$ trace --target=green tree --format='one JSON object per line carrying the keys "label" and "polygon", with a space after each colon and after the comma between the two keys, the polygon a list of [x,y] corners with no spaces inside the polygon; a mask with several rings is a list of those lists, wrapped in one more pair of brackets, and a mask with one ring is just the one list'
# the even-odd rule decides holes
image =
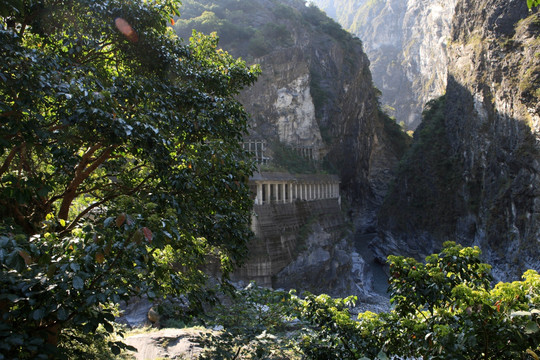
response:
{"label": "green tree", "polygon": [[490,285],[490,266],[480,262],[480,252],[478,248],[464,248],[449,241],[440,253],[428,257],[424,264],[413,259],[396,256],[389,257],[390,273],[390,292],[393,310],[387,313],[376,314],[368,312],[359,315],[356,321],[349,314],[346,300],[332,299],[325,295],[316,296],[310,295],[303,299],[296,300],[304,319],[312,325],[300,345],[302,352],[312,359],[386,359],[392,356],[432,359],[537,359],[540,353],[540,275],[531,269],[525,273],[522,281],[497,284],[493,289]]}
{"label": "green tree", "polygon": [[205,277],[200,269],[212,254],[225,274],[243,259],[248,239],[251,202],[246,184],[252,168],[240,145],[249,117],[234,97],[244,87],[254,82],[259,71],[217,48],[218,37],[195,34],[189,43],[183,43],[166,27],[180,4],[175,0],[5,0],[0,7],[0,303],[0,359],[47,357],[82,334],[100,334],[98,327],[113,331],[114,304],[138,294],[151,296],[188,294],[195,305],[201,295]]}
{"label": "green tree", "polygon": [[233,292],[225,305],[216,306],[208,315],[210,324],[214,325],[214,329],[223,328],[219,331],[205,334],[198,338],[198,345],[204,350],[199,359],[215,360],[224,359],[230,360],[239,359],[286,359],[295,358],[293,352],[295,339],[293,334],[295,329],[293,321],[296,316],[290,300],[294,295],[286,292],[259,287],[252,283],[245,288]]}

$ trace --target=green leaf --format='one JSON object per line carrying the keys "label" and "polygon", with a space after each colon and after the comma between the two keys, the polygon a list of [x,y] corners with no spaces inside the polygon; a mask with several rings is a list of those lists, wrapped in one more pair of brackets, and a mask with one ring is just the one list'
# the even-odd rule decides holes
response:
{"label": "green leaf", "polygon": [[24,343],[24,337],[19,334],[13,334],[7,338],[7,342],[8,341],[13,344],[18,345],[23,345]]}
{"label": "green leaf", "polygon": [[539,330],[540,332],[540,328],[537,323],[533,321],[529,321],[526,325],[524,330],[525,334],[527,334],[529,335],[537,333]]}
{"label": "green leaf", "polygon": [[112,351],[114,355],[118,356],[121,352],[121,350],[118,346],[114,345],[111,347],[111,351]]}
{"label": "green leaf", "polygon": [[530,11],[534,7],[540,6],[540,0],[527,0],[527,5]]}
{"label": "green leaf", "polygon": [[7,299],[11,302],[17,302],[24,299],[24,298],[18,296],[18,295],[10,293],[2,293],[4,294],[0,294],[0,299]]}
{"label": "green leaf", "polygon": [[115,218],[113,217],[109,217],[105,219],[104,223],[104,227],[109,227],[115,220]]}
{"label": "green leaf", "polygon": [[35,310],[32,315],[32,318],[37,321],[43,319],[45,313],[43,309],[42,308],[38,308],[40,309]]}
{"label": "green leaf", "polygon": [[58,320],[63,321],[64,321],[68,319],[69,315],[65,308],[64,307],[60,307],[57,312],[57,316]]}
{"label": "green leaf", "polygon": [[83,289],[84,285],[84,281],[78,276],[75,276],[73,279],[73,285],[74,289],[79,290]]}
{"label": "green leaf", "polygon": [[112,324],[106,321],[104,322],[102,323],[104,324],[102,324],[107,332],[112,333],[114,332],[114,328]]}
{"label": "green leaf", "polygon": [[57,265],[54,263],[53,263],[49,265],[47,271],[47,276],[50,280],[51,279],[53,278],[55,273],[57,269]]}

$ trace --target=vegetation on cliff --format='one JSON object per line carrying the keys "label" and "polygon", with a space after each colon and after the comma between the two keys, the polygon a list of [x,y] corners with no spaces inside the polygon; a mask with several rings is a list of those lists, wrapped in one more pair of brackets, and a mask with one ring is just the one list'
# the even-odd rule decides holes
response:
{"label": "vegetation on cliff", "polygon": [[236,55],[248,58],[255,58],[263,56],[278,48],[285,48],[292,45],[293,40],[294,22],[313,25],[323,32],[341,41],[349,41],[354,37],[343,30],[340,25],[328,17],[316,7],[312,5],[305,7],[301,1],[296,1],[296,4],[287,4],[280,1],[272,0],[271,10],[268,12],[268,5],[258,1],[247,1],[229,0],[219,1],[197,0],[186,0],[182,2],[181,13],[182,17],[176,21],[173,27],[179,36],[186,38],[190,37],[193,29],[208,34],[215,31],[220,38],[222,47]]}
{"label": "vegetation on cliff", "polygon": [[[217,48],[217,37],[195,35],[190,43],[181,42],[166,26],[173,14],[177,14],[178,1],[76,1],[8,2],[0,17],[0,264],[0,359],[61,358],[58,349],[93,337],[100,338],[113,331],[116,304],[133,296],[187,295],[194,306],[208,297],[202,293],[205,277],[200,269],[212,253],[225,273],[243,260],[251,233],[248,226],[252,204],[246,184],[252,168],[240,144],[247,127],[247,114],[235,98],[239,91],[255,81],[258,71]],[[113,343],[113,347],[118,352],[120,343]]]}

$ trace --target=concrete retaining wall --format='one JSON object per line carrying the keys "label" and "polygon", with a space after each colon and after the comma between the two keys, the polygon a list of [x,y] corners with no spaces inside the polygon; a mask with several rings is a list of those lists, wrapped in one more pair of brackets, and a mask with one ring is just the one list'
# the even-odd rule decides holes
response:
{"label": "concrete retaining wall", "polygon": [[248,259],[242,268],[232,276],[232,280],[254,281],[263,286],[272,286],[272,277],[295,259],[300,250],[304,247],[307,236],[313,225],[318,223],[324,231],[331,234],[337,240],[344,223],[344,219],[338,198],[309,201],[302,201],[298,200],[292,203],[255,205],[253,211],[252,228],[256,236],[254,240],[249,246],[249,252]]}

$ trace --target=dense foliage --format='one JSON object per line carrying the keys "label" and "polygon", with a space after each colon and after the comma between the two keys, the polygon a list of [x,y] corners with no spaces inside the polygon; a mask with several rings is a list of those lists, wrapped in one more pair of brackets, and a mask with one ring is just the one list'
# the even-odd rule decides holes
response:
{"label": "dense foliage", "polygon": [[303,350],[309,352],[311,358],[320,359],[327,358],[328,354],[339,354],[339,359],[381,359],[393,356],[433,359],[526,359],[530,355],[536,359],[540,353],[540,275],[531,269],[524,274],[523,280],[510,283],[500,283],[491,288],[490,266],[479,261],[480,252],[478,248],[464,248],[449,241],[440,253],[427,257],[424,264],[413,259],[396,256],[389,256],[390,276],[389,291],[393,308],[392,312],[377,314],[367,312],[359,315],[357,320],[352,320],[342,300],[334,300],[325,296],[309,297],[303,302],[303,314],[320,329],[302,343]]}
{"label": "dense foliage", "polygon": [[256,79],[258,71],[217,48],[217,37],[195,34],[190,43],[183,43],[167,26],[180,4],[174,0],[28,0],[3,2],[0,14],[0,314],[0,359],[45,358],[69,342],[113,330],[114,305],[135,295],[187,294],[195,305],[203,290],[204,276],[201,269],[211,255],[226,274],[245,254],[251,205],[246,183],[252,169],[240,145],[247,128],[247,114],[233,96]]}
{"label": "dense foliage", "polygon": [[[295,358],[295,343],[297,336],[293,335],[299,322],[295,321],[297,314],[291,301],[295,296],[292,292],[276,291],[259,287],[252,283],[244,289],[236,291],[232,297],[209,313],[209,322],[218,332],[208,333],[199,338],[198,343],[204,350],[200,359],[216,360],[251,359],[284,359]],[[287,333],[290,336],[282,336]]]}
{"label": "dense foliage", "polygon": [[448,241],[440,253],[428,256],[425,262],[399,256],[389,256],[391,311],[378,314],[370,312],[360,313],[355,320],[349,310],[355,301],[354,297],[334,299],[326,295],[307,295],[302,298],[290,293],[264,291],[260,289],[246,289],[238,294],[244,301],[243,313],[236,305],[231,312],[227,311],[226,321],[217,321],[225,327],[222,336],[214,336],[212,354],[239,354],[264,346],[263,339],[276,338],[265,357],[258,357],[254,351],[245,357],[239,356],[234,358],[267,359],[282,359],[277,354],[285,354],[292,359],[389,359],[393,357],[423,359],[487,359],[496,360],[537,359],[540,355],[540,274],[531,270],[527,271],[520,282],[491,284],[490,266],[481,262],[479,248],[463,247]]}

